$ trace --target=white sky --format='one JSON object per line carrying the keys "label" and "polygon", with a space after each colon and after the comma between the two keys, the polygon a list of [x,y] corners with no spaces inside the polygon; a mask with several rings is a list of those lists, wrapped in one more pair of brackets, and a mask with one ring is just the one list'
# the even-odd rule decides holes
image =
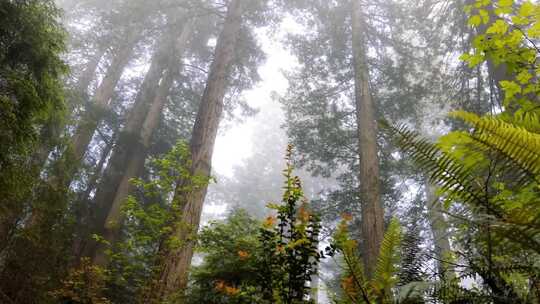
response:
{"label": "white sky", "polygon": [[[299,26],[290,18],[285,18],[279,32],[272,38],[267,29],[261,29],[257,30],[257,35],[263,51],[267,54],[267,61],[258,69],[262,79],[259,84],[251,90],[244,92],[243,96],[251,106],[258,109],[262,112],[268,109],[274,110],[280,107],[279,103],[271,97],[273,92],[280,94],[284,93],[288,87],[288,82],[282,72],[293,68],[296,64],[296,60],[294,56],[287,51],[285,47],[280,41],[285,33],[297,31]],[[243,123],[235,125],[224,132],[220,133],[217,139],[212,161],[214,172],[218,175],[232,176],[232,171],[234,166],[239,164],[251,154],[252,146],[251,140],[254,135],[253,128],[260,115],[256,115],[247,119]],[[275,119],[282,119],[282,117],[278,117]]]}

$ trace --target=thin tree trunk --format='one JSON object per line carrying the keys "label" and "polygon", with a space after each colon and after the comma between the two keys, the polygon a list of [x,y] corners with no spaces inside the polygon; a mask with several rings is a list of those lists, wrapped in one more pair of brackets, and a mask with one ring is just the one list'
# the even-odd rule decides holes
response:
{"label": "thin tree trunk", "polygon": [[311,276],[311,283],[310,298],[313,304],[318,304],[319,300],[319,286],[320,282],[319,278],[319,274],[318,273]]}
{"label": "thin tree trunk", "polygon": [[441,200],[435,195],[435,187],[428,183],[425,190],[426,198],[426,205],[428,213],[428,218],[430,223],[435,249],[435,253],[438,260],[437,262],[439,274],[442,279],[446,281],[452,280],[456,276],[450,265],[449,260],[451,252],[451,248],[449,238],[449,228],[442,212],[443,209]]}
{"label": "thin tree trunk", "polygon": [[372,276],[379,254],[380,246],[384,233],[384,211],[380,200],[379,169],[379,159],[377,153],[377,127],[374,106],[369,85],[369,68],[367,64],[365,33],[364,17],[359,0],[354,0],[352,11],[352,44],[354,60],[356,110],[358,129],[360,165],[360,193],[362,209],[363,259],[366,273],[368,277]]}
{"label": "thin tree trunk", "polygon": [[[190,170],[192,175],[209,177],[211,172],[211,163],[215,141],[223,109],[223,99],[226,92],[230,70],[236,51],[238,39],[238,33],[240,29],[245,0],[234,0],[229,3],[225,23],[217,43],[214,57],[205,89],[194,126],[190,145],[192,166]],[[180,295],[187,285],[188,273],[192,258],[194,242],[192,236],[198,232],[203,205],[207,190],[207,185],[192,188],[188,193],[184,192],[185,186],[190,184],[190,181],[179,181],[173,200],[179,203],[181,213],[174,224],[175,228],[172,236],[183,245],[172,249],[164,245],[160,248],[160,270],[155,281],[155,285],[151,290],[151,294],[145,297],[144,303],[160,303],[165,300]]]}
{"label": "thin tree trunk", "polygon": [[[146,76],[137,98],[136,103],[120,136],[119,142],[113,153],[102,182],[96,194],[96,204],[99,209],[95,223],[97,231],[110,243],[114,243],[117,238],[119,225],[122,221],[121,208],[130,191],[130,179],[139,176],[144,164],[153,133],[159,124],[159,119],[173,82],[175,71],[169,67],[178,68],[177,57],[184,52],[191,29],[190,21],[182,26],[182,33],[178,36],[177,28],[164,35],[163,40],[154,56],[150,69]],[[87,254],[93,256],[95,264],[105,266],[108,262],[105,252],[106,247],[102,244],[95,244],[87,249]],[[170,23],[176,27],[175,21]]]}

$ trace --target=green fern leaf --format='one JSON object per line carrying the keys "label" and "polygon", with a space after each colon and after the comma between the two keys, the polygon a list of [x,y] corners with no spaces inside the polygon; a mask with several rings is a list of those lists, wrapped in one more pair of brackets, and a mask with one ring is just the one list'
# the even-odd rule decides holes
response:
{"label": "green fern leaf", "polygon": [[[508,161],[516,165],[530,181],[540,182],[540,135],[535,133],[530,132],[524,128],[505,121],[499,118],[490,116],[480,117],[472,113],[460,111],[452,113],[452,116],[461,119],[475,128],[475,131],[470,136],[487,151],[494,151],[505,157]],[[515,170],[515,166],[507,166]],[[522,118],[525,120],[531,118]]]}
{"label": "green fern leaf", "polygon": [[396,284],[397,280],[396,274],[398,270],[397,265],[399,264],[400,256],[401,232],[401,228],[398,219],[392,219],[387,229],[380,247],[380,251],[374,275],[371,284],[376,297],[384,301],[388,301],[390,296],[390,289]]}
{"label": "green fern leaf", "polygon": [[394,127],[382,121],[379,126],[390,133],[398,147],[411,156],[414,162],[426,171],[429,181],[437,185],[443,191],[453,197],[457,198],[466,203],[474,205],[484,205],[483,194],[477,187],[472,173],[472,169],[466,167],[454,158],[443,152],[440,148],[424,139],[416,132],[409,130],[407,126]]}

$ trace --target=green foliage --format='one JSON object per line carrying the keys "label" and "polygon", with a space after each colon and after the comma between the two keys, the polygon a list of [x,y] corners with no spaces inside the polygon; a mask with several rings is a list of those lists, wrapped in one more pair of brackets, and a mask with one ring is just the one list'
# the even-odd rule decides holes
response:
{"label": "green foliage", "polygon": [[0,111],[0,140],[3,144],[0,153],[0,167],[4,167],[15,154],[27,152],[29,142],[36,138],[35,127],[46,120],[48,116],[63,108],[60,77],[66,72],[66,66],[59,56],[64,50],[64,31],[58,22],[59,11],[55,6],[53,1],[42,1],[27,0],[23,1],[3,1],[0,7]]}
{"label": "green foliage", "polygon": [[292,175],[293,168],[290,160],[292,147],[289,147],[287,158],[287,167],[284,173],[286,180],[282,204],[269,204],[269,208],[276,210],[276,216],[270,216],[262,223],[250,218],[245,211],[234,211],[225,222],[213,222],[199,234],[199,250],[204,257],[202,265],[194,268],[192,274],[192,286],[186,298],[189,303],[259,303],[263,304],[278,303],[290,304],[301,303],[312,303],[308,298],[310,289],[309,284],[312,275],[316,273],[319,261],[323,254],[318,251],[320,224],[317,216],[311,213],[307,208],[306,202],[300,203],[304,198],[299,178]]}
{"label": "green foliage", "polygon": [[253,219],[244,210],[235,210],[223,221],[212,222],[199,233],[199,244],[198,251],[204,258],[202,265],[194,267],[191,273],[191,286],[186,297],[186,303],[247,303],[259,303],[261,290],[260,275],[263,270],[259,260],[263,254],[261,244],[259,240],[259,234],[261,223]]}
{"label": "green foliage", "polygon": [[[208,184],[208,177],[190,175],[191,158],[188,145],[183,142],[178,142],[169,152],[158,158],[154,158],[149,161],[150,175],[146,180],[140,178],[131,180],[136,189],[133,195],[129,196],[123,207],[123,223],[121,240],[114,244],[108,244],[107,253],[110,259],[110,266],[106,273],[94,267],[84,267],[71,270],[72,275],[98,277],[94,272],[107,274],[99,277],[104,282],[104,286],[86,286],[90,291],[83,289],[84,292],[91,292],[99,287],[100,292],[96,291],[96,295],[103,296],[115,303],[130,303],[135,301],[150,288],[153,277],[160,266],[158,252],[160,246],[181,246],[171,233],[180,215],[181,207],[178,202],[169,200],[178,180],[183,180],[189,182],[180,191],[189,191],[196,187]],[[70,279],[60,290],[60,294],[80,294],[79,288],[82,283],[72,284]],[[99,242],[105,242],[101,236],[93,235],[94,239]]]}
{"label": "green foliage", "polygon": [[208,178],[200,176],[192,176],[189,170],[191,158],[188,144],[179,141],[170,151],[161,157],[150,159],[151,175],[148,180],[138,179],[131,180],[137,190],[134,195],[129,196],[123,207],[123,214],[124,220],[122,232],[122,241],[117,244],[112,244],[108,251],[111,261],[108,297],[116,302],[123,302],[132,300],[144,291],[159,266],[157,254],[160,246],[182,246],[171,235],[175,221],[180,216],[181,208],[178,202],[169,199],[178,180],[191,181],[190,187],[186,186],[183,192],[208,183]]}
{"label": "green foliage", "polygon": [[3,1],[0,5],[0,139],[2,144],[0,148],[1,197],[7,201],[20,193],[17,188],[9,187],[9,180],[20,180],[26,168],[21,168],[28,153],[32,152],[39,129],[48,119],[63,110],[62,87],[60,79],[66,72],[66,66],[60,58],[61,53],[65,50],[64,45],[65,36],[62,27],[58,22],[59,11],[55,6],[53,1],[44,1],[27,0],[23,1]]}
{"label": "green foliage", "polygon": [[64,280],[62,280],[62,287],[49,293],[53,298],[61,303],[94,304],[108,304],[112,303],[106,298],[102,296],[106,286],[105,285],[107,278],[107,272],[92,263],[88,258],[82,259],[79,267],[72,269]]}
{"label": "green foliage", "polygon": [[0,243],[1,264],[0,269],[0,288],[2,292],[2,301],[14,301],[18,303],[46,302],[51,298],[45,293],[59,284],[69,259],[72,219],[65,209],[66,198],[60,190],[51,187],[39,179],[41,167],[31,156],[37,152],[45,126],[53,120],[63,120],[64,109],[62,77],[67,73],[67,67],[60,57],[65,50],[65,33],[59,22],[60,12],[53,1],[24,0],[20,1],[1,1],[0,6]]}
{"label": "green foliage", "polygon": [[398,221],[394,219],[391,221],[387,229],[381,246],[379,255],[373,278],[369,279],[366,277],[363,270],[362,261],[358,253],[358,245],[356,241],[350,238],[348,230],[350,218],[344,217],[333,237],[331,244],[326,250],[330,256],[335,256],[338,252],[342,260],[343,267],[345,274],[341,282],[341,287],[345,297],[338,302],[343,303],[393,303],[392,288],[397,286],[400,258],[400,249],[402,237],[401,228]]}
{"label": "green foliage", "polygon": [[[453,208],[465,208],[471,212],[461,212],[459,216],[467,219],[460,223],[457,239],[465,248],[464,257],[469,265],[462,275],[467,276],[475,273],[481,276],[489,290],[488,295],[480,293],[483,298],[502,299],[519,297],[523,289],[513,285],[519,281],[507,280],[509,275],[520,274],[528,278],[534,277],[538,270],[538,266],[524,262],[538,260],[540,244],[537,236],[540,232],[538,173],[538,135],[495,116],[479,117],[470,113],[458,112],[452,115],[463,119],[473,127],[469,132],[455,131],[441,138],[436,145],[430,143],[405,127],[395,128],[386,124],[385,128],[396,138],[396,144],[412,156],[413,160],[430,175],[431,181],[438,184],[446,198],[447,206]],[[530,295],[519,298],[525,303]]]}
{"label": "green foliage", "polygon": [[269,204],[269,208],[275,209],[277,213],[276,218],[270,216],[264,223],[261,233],[261,239],[263,255],[260,262],[264,265],[263,285],[263,299],[269,303],[295,304],[300,303],[312,303],[307,300],[310,288],[307,283],[311,280],[311,276],[317,272],[317,266],[322,255],[318,250],[320,227],[319,218],[308,209],[307,202],[304,198],[300,180],[297,176],[293,176],[293,167],[291,162],[292,146],[289,146],[287,152],[287,168],[283,171],[286,179],[282,200],[282,204]]}
{"label": "green foliage", "polygon": [[478,0],[473,4],[465,7],[466,12],[471,15],[469,24],[482,30],[482,33],[476,36],[473,43],[474,50],[470,53],[464,54],[461,58],[467,62],[471,68],[487,61],[497,66],[504,65],[508,79],[500,81],[499,85],[505,94],[504,106],[511,108],[519,107],[526,112],[531,111],[538,112],[538,101],[536,97],[540,91],[537,75],[538,71],[538,52],[537,41],[540,36],[540,5],[531,1],[523,1],[518,3],[512,0],[498,1]]}
{"label": "green foliage", "polygon": [[479,287],[466,289],[454,284],[436,287],[433,294],[444,302],[461,301],[471,301],[477,303],[505,303],[509,301],[521,303],[533,303],[537,293],[532,285],[536,284],[539,271],[538,264],[540,243],[539,190],[540,159],[539,146],[540,142],[538,112],[538,73],[536,41],[540,7],[528,1],[517,3],[511,0],[494,2],[487,0],[478,0],[465,8],[470,17],[469,24],[479,29],[480,34],[474,39],[472,52],[461,57],[471,68],[486,63],[503,68],[505,79],[498,84],[505,97],[501,114],[481,117],[461,110],[450,115],[464,122],[470,127],[464,131],[454,131],[440,138],[436,144],[432,144],[404,126],[394,127],[382,124],[393,136],[396,144],[414,160],[430,176],[430,180],[438,185],[457,229],[454,241],[457,248],[462,248],[455,254],[466,264],[461,268],[459,278],[482,277],[483,284]]}
{"label": "green foliage", "polygon": [[[470,133],[470,142],[481,151],[485,153],[493,151],[500,157],[508,161],[513,163],[513,167],[518,169],[522,175],[521,179],[530,180],[538,183],[540,179],[540,134],[531,132],[521,127],[492,116],[479,117],[474,114],[461,111],[453,113],[453,117],[461,119],[474,128],[474,132]],[[535,125],[540,126],[540,122],[538,120]]]}

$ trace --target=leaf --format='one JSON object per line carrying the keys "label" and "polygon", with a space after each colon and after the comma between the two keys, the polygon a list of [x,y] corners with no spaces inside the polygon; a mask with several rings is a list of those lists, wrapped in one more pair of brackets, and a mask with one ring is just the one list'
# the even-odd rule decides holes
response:
{"label": "leaf", "polygon": [[482,20],[480,15],[474,15],[470,17],[468,21],[468,24],[471,26],[477,27],[478,26],[481,24]]}
{"label": "leaf", "polygon": [[380,246],[380,250],[372,284],[375,288],[381,289],[376,293],[381,294],[385,294],[385,290],[388,290],[394,287],[395,279],[395,275],[397,271],[397,265],[399,264],[400,256],[400,252],[399,248],[401,241],[401,228],[399,222],[395,217],[390,222],[382,242]]}
{"label": "leaf", "polygon": [[522,84],[526,84],[530,81],[533,76],[526,70],[521,71],[516,77],[517,80]]}
{"label": "leaf", "polygon": [[534,13],[535,6],[529,1],[525,2],[519,9],[519,15],[522,17],[529,17],[533,15]]}
{"label": "leaf", "polygon": [[485,24],[489,23],[490,17],[487,11],[483,9],[480,9],[479,12],[478,12],[482,19],[482,23]]}
{"label": "leaf", "polygon": [[509,25],[505,22],[502,20],[498,20],[490,26],[487,30],[486,33],[491,34],[504,34],[508,31]]}
{"label": "leaf", "polygon": [[514,1],[512,0],[499,0],[498,2],[498,6],[502,8],[509,7],[511,7],[512,6]]}
{"label": "leaf", "polygon": [[537,22],[532,25],[527,31],[528,36],[529,36],[532,38],[540,38],[540,22],[537,21]]}
{"label": "leaf", "polygon": [[521,86],[520,86],[516,83],[512,81],[501,81],[500,84],[502,88],[505,93],[505,97],[506,99],[510,99],[514,97],[516,94],[521,93]]}

